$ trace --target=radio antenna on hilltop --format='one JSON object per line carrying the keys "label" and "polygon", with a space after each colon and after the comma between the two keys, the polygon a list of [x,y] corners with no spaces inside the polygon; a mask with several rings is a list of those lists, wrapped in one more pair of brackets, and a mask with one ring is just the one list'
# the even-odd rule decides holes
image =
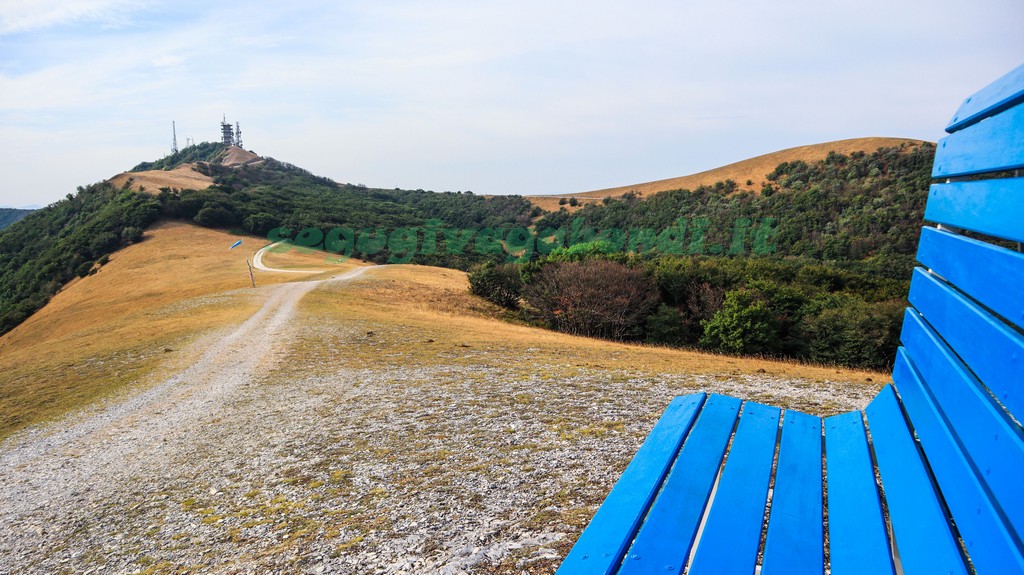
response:
{"label": "radio antenna on hilltop", "polygon": [[230,124],[226,122],[226,114],[222,119],[221,125],[222,137],[222,143],[227,146],[234,145],[234,139],[233,128]]}
{"label": "radio antenna on hilltop", "polygon": [[176,122],[172,121],[172,154],[177,154],[179,150],[178,147],[176,137],[176,128],[175,123]]}
{"label": "radio antenna on hilltop", "polygon": [[234,137],[236,147],[242,148],[243,146],[241,136],[240,124],[236,121],[235,130],[235,135]]}

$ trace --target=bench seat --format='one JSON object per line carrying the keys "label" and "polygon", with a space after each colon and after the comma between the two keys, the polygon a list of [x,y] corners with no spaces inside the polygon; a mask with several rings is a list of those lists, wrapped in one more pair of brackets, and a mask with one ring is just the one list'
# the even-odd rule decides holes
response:
{"label": "bench seat", "polygon": [[558,575],[687,573],[694,574],[1024,574],[1024,284],[1024,177],[1024,65],[966,100],[947,127],[950,134],[938,143],[926,212],[913,277],[891,384],[863,410],[822,418],[720,395],[692,394],[674,399],[559,568]]}

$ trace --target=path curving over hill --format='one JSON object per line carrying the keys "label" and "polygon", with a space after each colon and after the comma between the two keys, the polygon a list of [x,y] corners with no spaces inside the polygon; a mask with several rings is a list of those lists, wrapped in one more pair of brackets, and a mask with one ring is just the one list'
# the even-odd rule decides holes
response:
{"label": "path curving over hill", "polygon": [[211,417],[216,421],[219,410],[237,400],[254,382],[260,372],[273,368],[276,350],[290,337],[289,329],[300,300],[319,285],[349,281],[371,268],[360,267],[326,280],[278,284],[260,289],[264,299],[262,307],[238,327],[200,342],[198,357],[190,366],[156,386],[120,402],[105,406],[76,421],[81,414],[72,415],[57,423],[28,430],[0,445],[0,525],[0,573],[24,572],[15,567],[30,564],[47,542],[75,540],[76,529],[97,505],[119,499],[119,493],[133,492],[140,478],[172,476],[176,461],[199,441]]}

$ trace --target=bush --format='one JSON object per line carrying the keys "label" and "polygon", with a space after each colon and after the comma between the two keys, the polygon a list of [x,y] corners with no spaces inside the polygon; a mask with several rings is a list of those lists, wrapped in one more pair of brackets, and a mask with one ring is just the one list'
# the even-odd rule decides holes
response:
{"label": "bush", "polygon": [[469,274],[470,291],[474,294],[485,298],[500,306],[510,309],[517,309],[520,301],[522,286],[518,265],[510,263],[498,264],[489,262],[474,267]]}
{"label": "bush", "polygon": [[808,359],[817,362],[855,367],[865,367],[885,371],[891,370],[895,357],[895,352],[899,344],[899,336],[905,304],[901,299],[872,304],[852,295],[829,295],[809,303],[800,325],[802,336],[809,343]]}
{"label": "bush", "polygon": [[649,274],[642,269],[629,267],[621,263],[604,260],[587,260],[580,262],[554,262],[543,266],[523,289],[524,299],[546,323],[560,331],[577,335],[615,339],[631,339],[642,336],[645,320],[659,301],[656,284]]}
{"label": "bush", "polygon": [[704,335],[701,340],[701,345],[714,350],[732,353],[747,354],[773,354],[779,351],[778,337],[779,325],[778,319],[769,306],[763,295],[753,290],[742,289],[727,292],[723,306],[705,326]]}

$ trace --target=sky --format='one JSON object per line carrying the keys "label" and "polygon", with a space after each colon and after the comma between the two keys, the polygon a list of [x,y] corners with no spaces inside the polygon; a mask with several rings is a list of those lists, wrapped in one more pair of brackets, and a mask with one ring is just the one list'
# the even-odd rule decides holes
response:
{"label": "sky", "polygon": [[887,136],[937,140],[962,99],[1024,62],[1024,3],[1019,0],[781,0],[777,1],[607,0],[365,0],[312,1],[0,0],[0,206],[46,205],[95,182],[170,153],[173,121],[181,148],[187,140],[218,141],[221,116],[241,125],[244,147],[340,181],[378,187],[502,194],[563,194],[682,176],[785,148],[854,137]]}

